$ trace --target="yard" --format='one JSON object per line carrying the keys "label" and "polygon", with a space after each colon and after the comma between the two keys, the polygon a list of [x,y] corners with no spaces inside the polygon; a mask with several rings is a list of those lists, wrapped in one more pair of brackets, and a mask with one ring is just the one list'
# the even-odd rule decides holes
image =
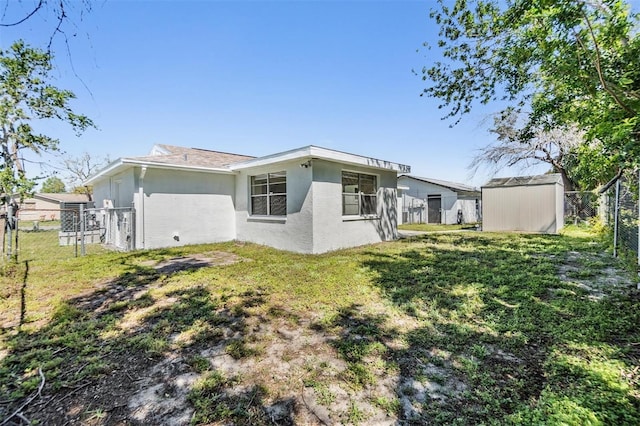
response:
{"label": "yard", "polygon": [[21,262],[18,268],[5,267],[0,288],[0,424],[115,424],[397,424],[604,424],[640,424],[640,302],[634,281],[612,257],[598,237],[583,229],[574,229],[561,236],[476,233],[440,233],[320,255],[293,254],[251,244],[229,243],[127,253],[106,252],[94,247],[88,257],[73,258],[69,248],[56,248],[54,232],[21,233]]}

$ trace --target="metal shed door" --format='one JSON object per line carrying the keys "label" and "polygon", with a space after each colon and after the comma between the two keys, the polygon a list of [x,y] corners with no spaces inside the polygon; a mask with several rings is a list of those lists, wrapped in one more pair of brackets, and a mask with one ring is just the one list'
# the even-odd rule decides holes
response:
{"label": "metal shed door", "polygon": [[438,224],[441,223],[441,195],[435,196],[428,196],[427,203],[428,201],[428,223],[434,223]]}

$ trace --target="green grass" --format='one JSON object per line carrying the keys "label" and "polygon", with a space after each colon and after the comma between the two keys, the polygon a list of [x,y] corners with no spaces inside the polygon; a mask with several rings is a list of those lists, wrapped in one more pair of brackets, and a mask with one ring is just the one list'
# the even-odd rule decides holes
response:
{"label": "green grass", "polygon": [[451,225],[441,224],[431,224],[419,223],[417,224],[403,224],[398,226],[398,230],[408,230],[430,232],[452,231],[463,230],[476,230],[476,224],[460,224],[462,225],[455,224]]}
{"label": "green grass", "polygon": [[19,220],[18,225],[20,229],[26,229],[30,230],[33,229],[36,223],[40,226],[53,227],[59,228],[61,224],[61,220],[50,220]]}
{"label": "green grass", "polygon": [[[334,421],[365,425],[375,409],[411,424],[640,424],[640,310],[638,293],[631,290],[596,301],[572,280],[596,280],[605,268],[622,266],[609,255],[607,246],[587,228],[567,228],[562,235],[467,233],[434,234],[320,255],[293,254],[251,244],[227,243],[128,253],[105,252],[94,246],[88,256],[74,258],[72,248],[55,246],[55,232],[23,233],[18,265],[5,265],[0,297],[0,417],[36,392],[40,383],[39,368],[47,377],[43,394],[55,402],[82,387],[112,380],[126,387],[117,394],[136,391],[130,377],[147,374],[151,365],[169,357],[184,359],[184,368],[200,376],[187,393],[195,423],[271,424],[265,407],[298,398],[301,386],[312,388],[318,402],[328,408]],[[283,352],[281,362],[291,365],[294,386],[270,370],[257,371],[277,338],[260,330],[265,326],[300,330],[302,340],[323,337],[310,349],[318,358]],[[151,268],[148,262],[213,251],[237,255],[242,261],[230,265],[164,273]],[[213,368],[206,349],[221,346],[221,354],[251,367],[231,376]],[[77,418],[97,420],[110,411],[109,400],[96,399]],[[582,253],[574,262],[578,272],[561,282],[557,269],[567,262],[569,252]],[[404,379],[439,389],[444,403],[435,403]],[[409,398],[418,409],[411,419],[405,419],[400,398]],[[378,387],[396,377],[397,388],[390,395],[376,394]],[[46,422],[42,413],[34,409],[27,418]]]}

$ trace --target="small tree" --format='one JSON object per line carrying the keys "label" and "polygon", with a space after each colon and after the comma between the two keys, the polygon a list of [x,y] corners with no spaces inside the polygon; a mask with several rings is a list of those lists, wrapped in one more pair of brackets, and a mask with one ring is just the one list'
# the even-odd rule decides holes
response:
{"label": "small tree", "polygon": [[24,151],[31,151],[37,153],[57,151],[60,142],[56,139],[38,132],[31,125],[37,121],[50,119],[69,123],[78,135],[88,127],[93,126],[93,122],[86,116],[77,114],[70,108],[69,102],[76,97],[72,91],[60,89],[48,83],[52,69],[51,54],[28,46],[20,39],[7,50],[0,50],[0,157],[2,164],[0,171],[0,192],[2,196],[2,204],[6,205],[8,230],[15,226],[15,213],[18,199],[22,199],[34,189],[35,181],[26,175],[22,156]]}
{"label": "small tree", "polygon": [[37,153],[58,151],[59,140],[37,132],[32,126],[34,121],[52,119],[68,123],[78,134],[94,124],[88,117],[74,113],[68,103],[76,97],[72,91],[60,89],[48,83],[52,69],[50,54],[27,46],[23,41],[17,41],[7,50],[0,50],[0,157],[3,163],[0,173],[0,190],[4,195],[4,203],[10,203],[15,194],[21,198],[32,191],[36,181],[27,177],[23,163],[22,152],[26,150]]}
{"label": "small tree", "polygon": [[41,187],[41,192],[46,193],[64,193],[66,190],[64,182],[59,178],[53,175],[44,181]]}

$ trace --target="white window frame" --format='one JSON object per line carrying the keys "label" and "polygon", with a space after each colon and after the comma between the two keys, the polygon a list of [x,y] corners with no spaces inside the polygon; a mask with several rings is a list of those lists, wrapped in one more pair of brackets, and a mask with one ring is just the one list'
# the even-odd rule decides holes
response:
{"label": "white window frame", "polygon": [[[341,175],[342,207],[342,217],[356,217],[373,218],[378,217],[378,204],[379,176],[380,175],[351,170],[342,170]],[[347,173],[357,175],[358,181],[358,192],[344,192],[344,174]],[[355,214],[349,214],[345,212],[345,201],[346,197],[353,197],[357,195],[358,199],[358,212]],[[374,178],[375,193],[365,193],[360,190],[362,186],[360,182],[362,176],[370,177]],[[375,197],[374,210],[375,211],[367,213],[363,213],[364,197]]]}
{"label": "white window frame", "polygon": [[[287,177],[286,171],[279,171],[275,172],[268,172],[250,176],[249,181],[249,199],[250,215],[252,216],[265,217],[285,217],[287,213],[287,191],[286,187]],[[285,204],[285,214],[273,214],[271,211],[271,201],[274,196],[280,197],[284,196]],[[266,213],[257,213],[253,212],[254,204],[253,200],[257,198],[265,198],[266,206]],[[260,185],[255,184],[255,178],[266,176],[266,192],[263,194],[258,194],[254,193],[254,189]],[[272,183],[271,180],[275,178],[277,174],[278,177],[284,177],[284,192],[271,192],[272,186],[283,184],[281,181]]]}

